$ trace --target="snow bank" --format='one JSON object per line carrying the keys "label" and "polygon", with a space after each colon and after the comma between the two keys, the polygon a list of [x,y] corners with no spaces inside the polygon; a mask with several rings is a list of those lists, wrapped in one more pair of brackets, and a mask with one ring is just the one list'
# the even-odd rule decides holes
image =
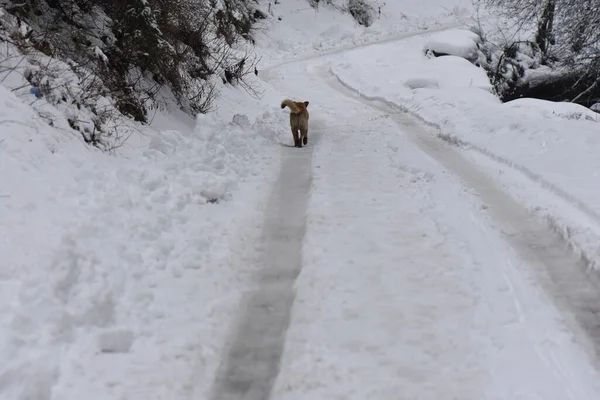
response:
{"label": "snow bank", "polygon": [[529,98],[518,99],[505,103],[505,106],[512,108],[521,114],[548,119],[553,118],[584,120],[597,122],[600,116],[592,110],[578,104],[567,102],[555,102]]}
{"label": "snow bank", "polygon": [[278,151],[277,138],[286,119],[277,106],[249,105],[244,113],[241,107],[220,111],[219,115],[199,117],[196,129],[186,129],[186,121],[157,118],[157,125],[170,126],[170,131],[146,129],[131,139],[118,155],[111,156],[85,144],[73,131],[51,126],[20,98],[0,85],[0,227],[2,263],[0,269],[0,359],[5,361],[0,369],[0,398],[95,399],[119,398],[136,399],[170,399],[204,395],[210,386],[228,328],[260,244],[262,206],[277,169]]}
{"label": "snow bank", "polygon": [[481,39],[473,32],[456,29],[452,29],[431,35],[428,39],[423,48],[425,52],[435,52],[436,54],[457,56],[472,61],[476,60],[478,56],[477,49],[477,45]]}
{"label": "snow bank", "polygon": [[[597,114],[580,106],[568,103],[553,103],[531,99],[522,99],[503,104],[489,92],[491,87],[483,71],[464,60],[459,62],[452,56],[429,59],[423,53],[423,49],[438,41],[439,34],[426,37],[416,37],[385,45],[362,49],[339,57],[332,66],[332,72],[346,85],[366,96],[379,97],[396,104],[439,129],[441,137],[455,144],[463,144],[502,165],[523,174],[545,189],[546,197],[520,191],[524,201],[539,214],[553,223],[554,228],[568,238],[573,246],[593,265],[600,263],[600,249],[597,244],[600,239],[600,193],[596,185],[600,162],[596,150],[600,145],[600,137],[598,133]],[[463,39],[459,39],[456,29],[450,36],[461,49],[472,37],[472,33],[465,30]],[[587,214],[588,223],[584,224],[573,213]],[[572,210],[568,211],[555,205],[562,202],[568,203]],[[511,191],[516,193],[517,189],[514,184]]]}

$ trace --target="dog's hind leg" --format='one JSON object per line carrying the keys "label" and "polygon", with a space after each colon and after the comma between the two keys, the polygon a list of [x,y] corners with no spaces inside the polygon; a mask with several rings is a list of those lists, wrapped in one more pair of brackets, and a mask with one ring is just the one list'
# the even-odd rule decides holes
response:
{"label": "dog's hind leg", "polygon": [[306,128],[302,130],[302,141],[304,145],[307,145],[308,139],[308,128]]}
{"label": "dog's hind leg", "polygon": [[294,141],[294,146],[297,147],[302,147],[301,140],[299,136],[298,131],[297,129],[292,128],[292,132]]}

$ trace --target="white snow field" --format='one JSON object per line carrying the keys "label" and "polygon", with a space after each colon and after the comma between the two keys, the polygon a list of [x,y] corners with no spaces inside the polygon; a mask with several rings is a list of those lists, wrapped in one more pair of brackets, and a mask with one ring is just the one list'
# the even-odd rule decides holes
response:
{"label": "white snow field", "polygon": [[[34,101],[0,86],[0,360],[0,400],[212,400],[371,399],[376,400],[599,399],[600,293],[597,272],[584,268],[595,265],[600,221],[593,178],[597,176],[595,114],[578,106],[527,100],[501,104],[490,94],[487,76],[462,58],[472,55],[473,35],[454,28],[470,17],[470,0],[400,1],[386,4],[374,26],[361,29],[350,17],[322,6],[317,13],[303,0],[286,0],[271,6],[273,16],[256,42],[263,59],[257,84],[264,95],[259,101],[240,89],[224,88],[216,112],[193,121],[178,113],[157,115],[152,124],[111,156],[88,147],[71,132],[50,125],[29,106]],[[310,101],[309,143],[304,149],[293,148],[287,111],[278,107],[283,97]],[[426,58],[427,47],[456,57]],[[60,113],[44,103],[44,113]]]}

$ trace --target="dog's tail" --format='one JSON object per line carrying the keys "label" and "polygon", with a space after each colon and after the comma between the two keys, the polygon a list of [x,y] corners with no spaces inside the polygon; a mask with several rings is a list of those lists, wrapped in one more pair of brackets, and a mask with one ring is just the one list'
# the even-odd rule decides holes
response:
{"label": "dog's tail", "polygon": [[289,99],[284,99],[281,104],[281,108],[283,109],[287,106],[290,110],[291,112],[295,114],[299,114],[303,112],[302,111],[298,105],[293,101]]}

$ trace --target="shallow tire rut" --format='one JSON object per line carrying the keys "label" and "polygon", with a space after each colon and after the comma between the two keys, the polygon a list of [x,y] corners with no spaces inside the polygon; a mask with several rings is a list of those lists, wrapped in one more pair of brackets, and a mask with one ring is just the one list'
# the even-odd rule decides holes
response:
{"label": "shallow tire rut", "polygon": [[269,201],[264,230],[265,249],[262,259],[262,268],[259,272],[257,287],[242,300],[243,308],[233,333],[229,349],[220,368],[211,396],[212,400],[267,400],[279,371],[279,364],[282,355],[294,297],[293,284],[302,267],[302,248],[306,227],[306,209],[311,187],[312,159],[313,149],[318,140],[318,132],[309,132],[309,145],[301,149],[285,147],[282,151],[282,169]]}
{"label": "shallow tire rut", "polygon": [[418,121],[395,105],[381,99],[368,97],[358,93],[342,84],[331,71],[327,63],[316,70],[317,75],[333,89],[343,95],[390,116],[402,131],[406,132],[411,141],[424,153],[455,174],[470,188],[475,190],[488,207],[489,213],[500,228],[506,241],[529,267],[538,281],[546,291],[548,297],[562,313],[563,317],[573,331],[582,334],[576,335],[597,367],[600,367],[600,274],[586,268],[585,264],[570,250],[568,243],[529,213],[527,209],[502,190],[491,178],[463,157],[458,150],[437,138]]}

